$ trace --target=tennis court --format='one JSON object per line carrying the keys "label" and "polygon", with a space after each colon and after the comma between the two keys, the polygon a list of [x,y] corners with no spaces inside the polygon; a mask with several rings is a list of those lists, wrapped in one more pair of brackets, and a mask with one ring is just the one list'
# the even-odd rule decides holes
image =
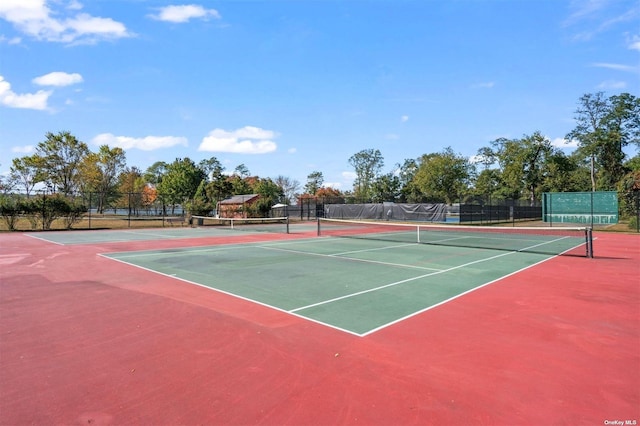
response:
{"label": "tennis court", "polygon": [[[201,226],[188,227],[175,227],[117,230],[73,231],[56,231],[44,233],[28,233],[32,237],[63,245],[142,241],[189,239],[213,237],[227,237],[235,235],[242,235],[266,233],[289,233],[288,218],[246,219],[218,219],[208,218],[208,221]],[[310,226],[297,226],[298,231],[308,230]]]}
{"label": "tennis court", "polygon": [[109,258],[229,294],[357,335],[364,336],[524,269],[544,261],[555,255],[573,250],[585,244],[579,235],[564,235],[558,230],[539,230],[535,233],[514,234],[511,228],[499,233],[476,227],[465,232],[458,228],[422,227],[416,232],[413,225],[394,225],[375,223],[324,220],[324,234],[348,238],[321,238],[263,243],[116,253],[104,254]]}
{"label": "tennis court", "polygon": [[170,227],[146,230],[9,233],[0,234],[0,410],[3,424],[294,424],[450,424],[535,425],[551,423],[602,424],[606,421],[640,419],[639,365],[640,241],[637,235],[597,232],[593,259],[589,258],[588,240],[580,229],[552,230],[518,229],[496,230],[402,227],[378,223],[294,223],[289,233],[238,229]]}

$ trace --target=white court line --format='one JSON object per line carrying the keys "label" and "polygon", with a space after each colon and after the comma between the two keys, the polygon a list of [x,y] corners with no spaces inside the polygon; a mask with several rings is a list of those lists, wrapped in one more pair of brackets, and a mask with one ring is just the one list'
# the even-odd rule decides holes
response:
{"label": "white court line", "polygon": [[66,244],[43,238],[30,234],[23,234],[25,235],[32,238],[51,243],[58,245],[62,245],[62,246],[66,245]]}
{"label": "white court line", "polygon": [[[514,241],[523,242],[537,242],[541,239],[519,238],[513,238],[512,234],[503,234],[503,237],[489,236],[492,234],[487,234],[485,235],[472,235],[458,236],[449,238],[434,240],[429,240],[422,243],[427,244],[436,244],[447,241],[468,239],[475,240],[492,240],[510,242]],[[562,238],[571,238],[569,235]],[[548,237],[542,235],[540,237]]]}
{"label": "white court line", "polygon": [[[201,253],[222,251],[229,250],[235,250],[251,248],[263,248],[264,243],[249,242],[247,243],[223,244],[220,245],[193,247],[167,248],[163,249],[146,249],[133,251],[119,252],[113,252],[103,253],[106,255],[112,255],[124,258],[124,257],[128,257],[165,255],[169,254],[178,256],[179,255],[190,255],[194,253]],[[280,244],[310,242],[314,240],[312,239],[305,239],[301,240],[293,240],[289,242],[285,241],[281,242],[273,243],[273,245]]]}
{"label": "white court line", "polygon": [[126,231],[120,231],[124,234],[140,235],[145,236],[149,236],[158,237],[162,240],[163,239],[188,238],[189,238],[189,236],[181,235],[174,235],[158,234],[150,232],[146,232]]}
{"label": "white court line", "polygon": [[574,249],[579,246],[575,246],[564,251],[558,254],[541,260],[537,262],[505,275],[488,282],[472,288],[466,291],[451,297],[447,299],[405,316],[370,330],[359,335],[363,337],[388,327],[412,317],[447,303],[474,291],[516,274],[520,272],[533,267],[550,260]]}
{"label": "white court line", "polygon": [[359,335],[362,337],[371,334],[395,324],[432,309],[447,303],[460,297],[501,280],[547,261],[558,256],[556,255],[542,260],[531,265],[529,265],[520,269],[485,283],[453,296],[447,299],[405,316],[370,330]]}
{"label": "white court line", "polygon": [[332,256],[343,256],[347,254],[349,254],[367,252],[383,250],[409,246],[414,246],[417,244],[415,243],[404,243],[406,244],[401,244],[397,245],[381,247],[377,248],[365,249],[348,251],[339,253],[332,254]]}
{"label": "white court line", "polygon": [[[165,273],[138,265],[113,257],[108,254],[98,254],[98,256],[105,257],[112,260],[154,273],[180,280],[187,283],[211,290],[260,305],[269,308],[318,324],[359,337],[363,337],[418,314],[448,302],[463,295],[531,267],[557,256],[552,256],[537,263],[526,267],[507,275],[501,277],[460,294],[431,306],[363,333],[360,333],[321,321],[309,317],[295,312],[305,308],[299,308],[292,310],[288,310],[233,293],[217,288],[199,283],[171,274]],[[197,251],[209,251],[222,250],[232,248],[241,248],[252,247],[255,243],[212,248]],[[510,252],[495,256],[487,259],[483,259],[446,270],[451,270],[503,256],[515,253],[517,252]],[[193,248],[173,253],[188,254],[194,252]],[[136,255],[141,256],[147,255],[147,253],[140,252]],[[442,272],[435,272],[424,276],[434,275]],[[154,252],[148,255],[168,253]],[[350,260],[349,258],[334,257],[339,259]],[[531,248],[548,243],[543,243],[528,248]],[[270,248],[263,246],[259,246],[256,248]],[[290,243],[302,242],[297,240]],[[115,256],[118,253],[110,253]],[[299,252],[305,254],[311,254],[309,253]],[[417,277],[412,280],[421,278]],[[566,250],[569,251],[574,248]]]}
{"label": "white court line", "polygon": [[97,254],[99,256],[150,272],[158,274],[185,282],[189,284],[204,288],[213,291],[233,297],[253,303],[281,312],[285,314],[291,315],[304,320],[309,321],[350,334],[361,337],[362,335],[353,331],[333,325],[308,317],[294,313],[279,307],[272,305],[234,293],[230,292],[211,286],[206,285],[180,277],[175,274],[169,274],[135,264],[119,259],[107,256],[103,254]]}
{"label": "white court line", "polygon": [[562,237],[562,238],[528,247],[517,251],[512,251],[487,258],[481,259],[446,269],[437,271],[411,278],[369,289],[331,299],[301,307],[291,310],[291,312],[295,312],[318,306],[353,297],[387,288],[412,281],[448,272],[476,264],[517,253],[521,251],[528,250],[542,245],[561,240],[568,237]]}
{"label": "white court line", "polygon": [[180,256],[191,255],[195,253],[199,253],[214,252],[232,250],[244,249],[252,247],[260,248],[256,246],[244,245],[218,245],[220,246],[208,247],[186,247],[174,249],[170,248],[155,250],[147,250],[120,252],[114,252],[104,253],[106,257],[116,256],[119,258],[123,258],[155,256],[165,255]]}
{"label": "white court line", "polygon": [[341,256],[337,254],[325,254],[299,251],[267,246],[258,246],[261,248],[268,250],[280,251],[303,255],[321,257],[344,260],[346,261],[353,262],[370,263],[374,264],[404,268],[425,270],[434,271],[442,271],[439,269],[405,264],[401,264],[371,260],[354,258],[349,257]]}
{"label": "white court line", "polygon": [[[201,253],[254,248],[277,251],[281,251],[300,255],[324,257],[356,262],[369,263],[405,268],[435,271],[439,271],[442,269],[411,265],[345,257],[341,255],[352,252],[333,254],[325,254],[309,252],[280,248],[274,246],[279,245],[301,243],[302,239],[289,242],[280,242],[267,245],[259,243],[251,243],[236,245],[228,245],[203,248],[184,248],[177,250],[168,249],[162,250],[148,250],[128,252],[120,252],[104,253],[108,256],[116,256],[123,259],[128,258],[142,257],[161,256],[169,255],[174,256],[192,255],[194,253]],[[354,251],[353,252],[376,250],[413,245],[417,243],[406,244],[393,246],[389,246],[382,248]],[[304,242],[309,242],[314,240],[305,239]]]}

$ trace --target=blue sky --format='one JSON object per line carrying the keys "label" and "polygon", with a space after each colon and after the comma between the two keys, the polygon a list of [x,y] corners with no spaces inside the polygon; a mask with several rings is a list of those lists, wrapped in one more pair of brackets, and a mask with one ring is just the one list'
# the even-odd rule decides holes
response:
{"label": "blue sky", "polygon": [[348,158],[363,149],[379,149],[385,160],[384,172],[392,171],[397,163],[451,146],[456,152],[469,157],[498,137],[517,138],[539,131],[570,152],[562,138],[575,127],[574,114],[582,94],[603,91],[609,96],[625,92],[640,96],[640,2],[633,0],[459,0],[272,0],[241,0],[186,2],[147,0],[1,0],[0,5],[0,173],[7,174],[13,158],[30,154],[47,133],[68,130],[95,151],[101,143],[126,149],[127,164],[144,170],[155,162],[187,157],[195,161],[214,156],[231,172],[242,163],[258,177],[288,176],[304,185],[310,172],[322,171],[326,184],[349,191],[354,176]]}

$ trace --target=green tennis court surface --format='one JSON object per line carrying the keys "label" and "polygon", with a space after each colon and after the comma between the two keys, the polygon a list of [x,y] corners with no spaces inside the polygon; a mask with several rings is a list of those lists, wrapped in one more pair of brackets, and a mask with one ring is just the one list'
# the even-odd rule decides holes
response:
{"label": "green tennis court surface", "polygon": [[[286,233],[286,224],[277,223],[258,226],[248,226],[236,225],[234,229],[224,226],[184,227],[149,228],[121,230],[96,230],[74,231],[61,231],[28,233],[29,236],[64,245],[85,244],[118,242],[147,241],[171,239],[182,239],[211,237],[255,234],[268,232],[277,233]],[[315,225],[295,225],[293,232],[303,232],[315,229]]]}
{"label": "green tennis court surface", "polygon": [[[539,238],[532,238],[516,251],[396,242],[381,239],[321,238],[276,242],[106,254],[107,257],[252,301],[351,333],[362,336],[429,309],[444,302],[550,258],[555,255],[536,251],[525,251],[529,247],[538,247],[542,244],[560,245],[558,253],[582,245],[581,239],[550,237],[545,243]],[[576,258],[576,262],[590,261]]]}

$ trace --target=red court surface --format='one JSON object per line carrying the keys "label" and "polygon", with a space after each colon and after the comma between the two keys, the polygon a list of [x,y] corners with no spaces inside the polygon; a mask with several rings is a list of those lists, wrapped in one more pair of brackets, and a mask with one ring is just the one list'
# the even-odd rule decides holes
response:
{"label": "red court surface", "polygon": [[210,239],[73,246],[55,245],[17,233],[0,234],[0,424],[7,425],[475,425],[609,424],[614,421],[640,422],[640,236],[596,233],[595,259],[560,256],[523,271],[371,335],[358,337],[230,296],[97,256],[105,252],[210,244],[222,241]]}

